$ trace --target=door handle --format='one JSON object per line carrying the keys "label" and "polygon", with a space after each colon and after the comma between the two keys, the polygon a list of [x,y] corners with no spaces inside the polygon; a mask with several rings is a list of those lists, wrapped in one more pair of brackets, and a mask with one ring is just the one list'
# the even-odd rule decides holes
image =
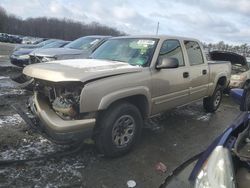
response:
{"label": "door handle", "polygon": [[189,77],[189,73],[188,72],[184,72],[183,74],[183,78],[188,78]]}
{"label": "door handle", "polygon": [[207,74],[207,70],[202,70],[202,74],[205,75]]}

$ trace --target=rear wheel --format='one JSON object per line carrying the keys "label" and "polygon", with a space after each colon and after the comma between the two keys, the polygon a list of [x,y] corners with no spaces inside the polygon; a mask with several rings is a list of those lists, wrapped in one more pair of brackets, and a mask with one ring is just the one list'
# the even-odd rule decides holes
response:
{"label": "rear wheel", "polygon": [[110,157],[114,157],[119,156],[128,152],[129,152],[136,142],[140,135],[143,121],[139,110],[132,104],[126,102],[118,103],[113,105],[98,118],[97,125],[95,140],[99,151],[106,156]]}
{"label": "rear wheel", "polygon": [[203,106],[207,113],[208,112],[215,112],[218,108],[219,107],[222,100],[222,96],[223,92],[222,91],[222,87],[219,85],[218,84],[214,91],[213,95],[209,97],[203,99]]}

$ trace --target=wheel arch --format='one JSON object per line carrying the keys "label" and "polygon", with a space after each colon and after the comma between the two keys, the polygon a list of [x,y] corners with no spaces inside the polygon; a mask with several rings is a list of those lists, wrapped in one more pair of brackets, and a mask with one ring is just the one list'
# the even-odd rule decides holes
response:
{"label": "wheel arch", "polygon": [[226,76],[221,76],[218,80],[216,85],[215,88],[218,84],[219,85],[223,87],[226,87],[227,81],[227,80]]}
{"label": "wheel arch", "polygon": [[141,113],[142,117],[144,118],[148,117],[151,112],[151,105],[150,100],[151,98],[149,92],[150,91],[145,88],[139,88],[135,89],[127,89],[111,93],[107,95],[102,98],[98,108],[98,110],[104,110],[117,103],[124,101],[128,102],[134,105],[138,108]]}

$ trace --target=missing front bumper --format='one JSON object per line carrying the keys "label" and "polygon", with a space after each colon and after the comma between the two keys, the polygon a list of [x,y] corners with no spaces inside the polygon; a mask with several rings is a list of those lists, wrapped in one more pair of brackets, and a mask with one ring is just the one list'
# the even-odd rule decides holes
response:
{"label": "missing front bumper", "polygon": [[35,124],[33,120],[24,113],[20,108],[16,108],[16,110],[28,125],[34,130],[40,133],[40,134],[44,134],[52,140],[53,142],[61,144],[68,144],[84,140],[86,138],[90,138],[92,135],[96,120],[94,118],[90,119],[74,120],[64,120],[59,117],[50,107],[47,100],[43,97],[35,93],[34,97],[30,101],[30,108],[35,117],[37,123]]}

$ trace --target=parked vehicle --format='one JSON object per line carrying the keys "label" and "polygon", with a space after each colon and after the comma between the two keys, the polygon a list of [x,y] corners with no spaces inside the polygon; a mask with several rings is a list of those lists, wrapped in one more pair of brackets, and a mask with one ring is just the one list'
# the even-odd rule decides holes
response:
{"label": "parked vehicle", "polygon": [[0,33],[0,42],[16,43],[21,43],[22,40],[20,36],[16,35],[12,35],[4,33]]}
{"label": "parked vehicle", "polygon": [[52,42],[40,47],[38,45],[38,48],[22,48],[18,50],[14,51],[10,57],[10,60],[12,64],[20,67],[23,67],[29,64],[30,64],[30,57],[29,55],[30,53],[39,49],[48,49],[58,47],[56,48],[62,47],[69,43],[68,41],[59,40],[55,40],[57,41]]}
{"label": "parked vehicle", "polygon": [[91,36],[83,37],[79,38],[64,46],[64,48],[42,49],[44,50],[35,51],[30,54],[31,64],[45,62],[56,60],[69,59],[83,58],[86,58],[97,48],[109,38],[111,37],[107,36],[101,36],[95,35],[97,36]]}
{"label": "parked vehicle", "polygon": [[0,42],[7,42],[8,40],[8,35],[5,33],[0,33]]}
{"label": "parked vehicle", "polygon": [[24,44],[37,44],[46,40],[49,40],[47,38],[43,38],[31,37],[26,36],[25,38],[24,36],[21,43]]}
{"label": "parked vehicle", "polygon": [[22,40],[19,36],[15,35],[10,35],[9,33],[8,38],[8,42],[13,43],[21,43],[22,41]]}
{"label": "parked vehicle", "polygon": [[87,136],[92,136],[100,152],[107,156],[119,156],[129,151],[134,145],[139,137],[144,121],[169,109],[186,104],[199,99],[203,99],[205,111],[212,112],[218,110],[222,97],[222,90],[229,83],[231,68],[230,62],[208,63],[203,52],[200,42],[195,39],[164,36],[128,36],[109,39],[93,52],[89,59],[64,60],[48,63],[43,63],[31,65],[24,68],[23,73],[34,78],[36,86],[34,96],[30,108],[42,124],[41,128],[52,138],[61,143],[77,142]]}
{"label": "parked vehicle", "polygon": [[229,87],[229,89],[234,88],[244,88],[245,85],[249,83],[250,83],[250,71],[249,66],[245,57],[238,54],[232,52],[220,51],[212,51],[214,52],[210,52],[210,55],[211,59],[215,60],[226,61],[230,61],[232,65],[232,70],[230,82]]}
{"label": "parked vehicle", "polygon": [[250,118],[248,108],[249,110],[249,100],[250,92],[249,87],[244,90],[242,89],[232,89],[231,94],[235,101],[240,104],[241,113],[238,116],[224,132],[214,140],[206,150],[200,154],[193,157],[185,162],[174,170],[161,187],[162,188],[211,188],[223,187],[228,188],[249,188],[250,182],[250,167],[249,163],[250,159],[250,152],[249,154],[250,146],[250,126],[249,122]]}
{"label": "parked vehicle", "polygon": [[21,49],[25,49],[23,48],[27,49],[31,49],[40,48],[48,44],[59,40],[60,39],[49,39],[44,41],[43,41],[36,44],[22,44],[16,45],[13,51],[13,52],[18,50]]}

